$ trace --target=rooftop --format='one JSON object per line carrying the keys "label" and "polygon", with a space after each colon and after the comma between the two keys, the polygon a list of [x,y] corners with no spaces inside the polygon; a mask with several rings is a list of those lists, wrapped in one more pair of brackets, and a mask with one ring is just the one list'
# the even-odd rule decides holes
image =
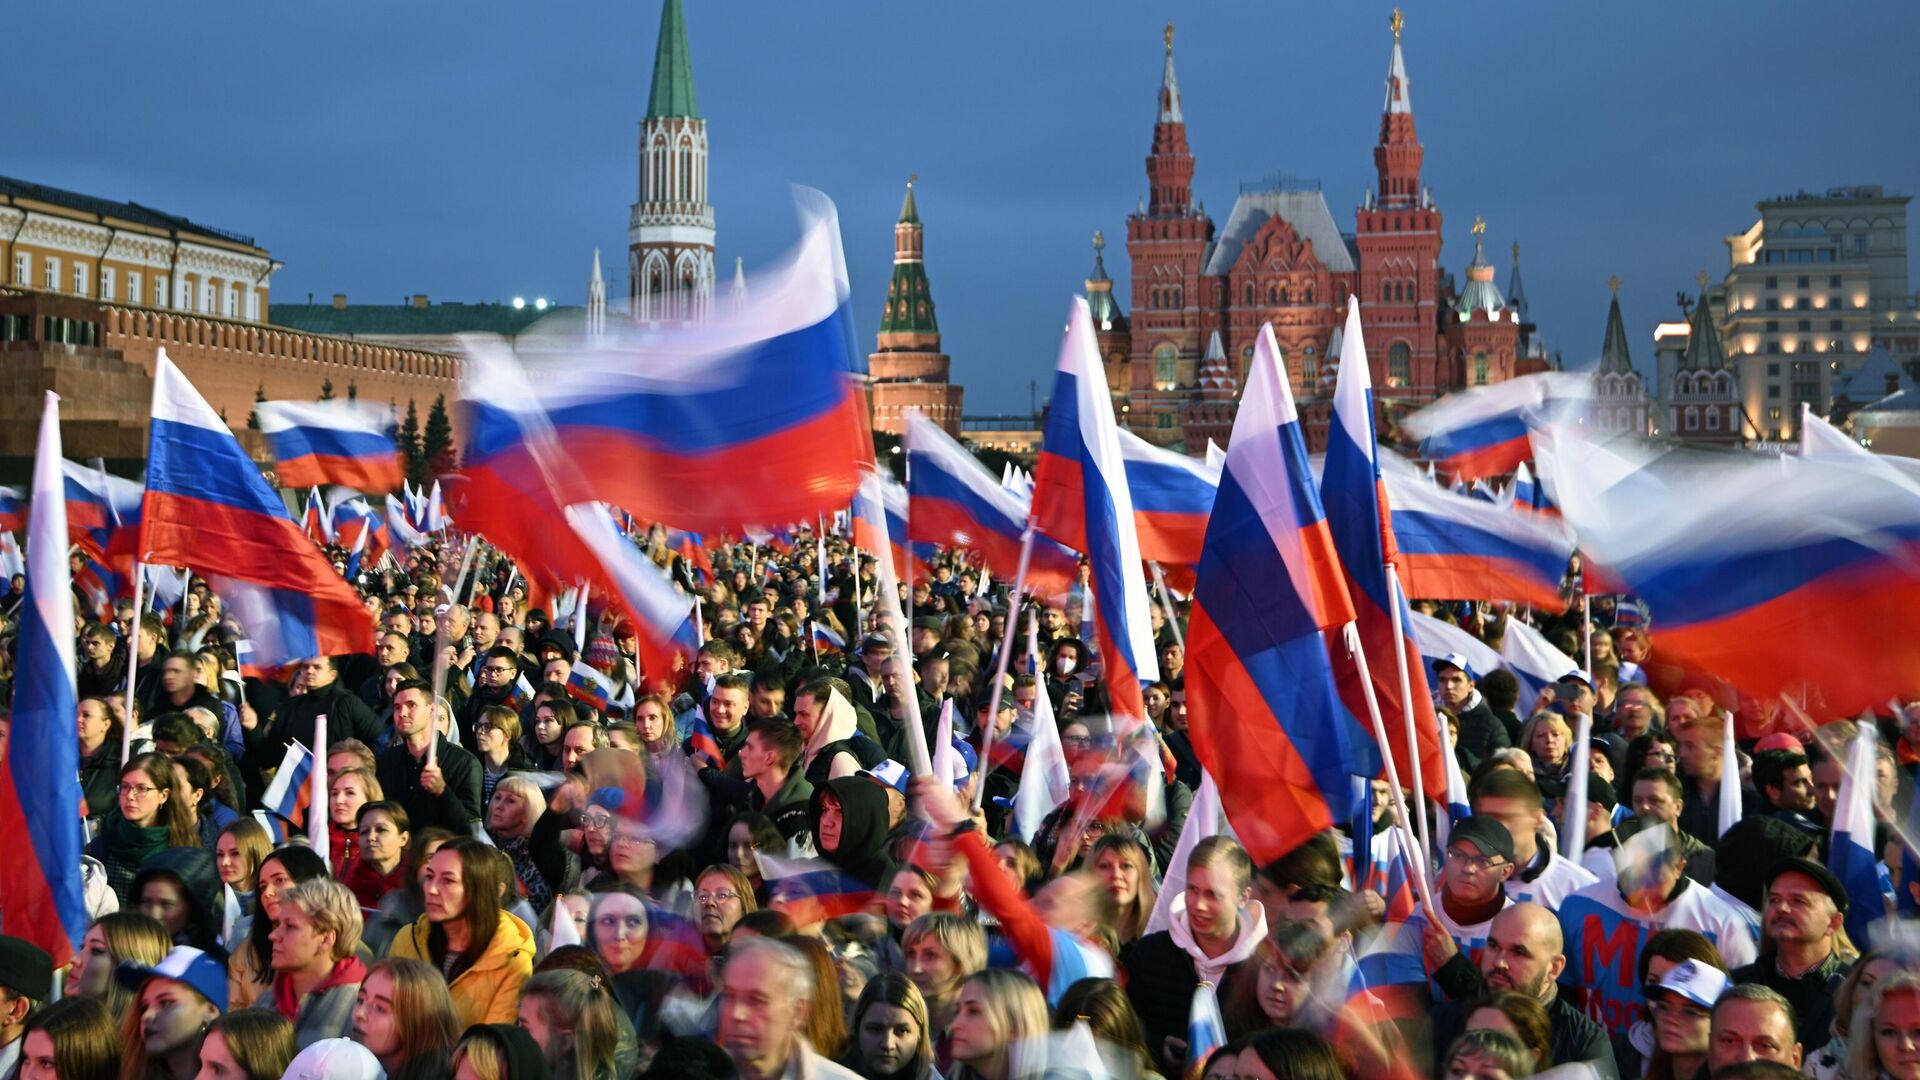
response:
{"label": "rooftop", "polygon": [[1245,244],[1255,236],[1267,220],[1276,215],[1285,220],[1298,236],[1312,243],[1315,255],[1333,273],[1353,272],[1355,261],[1317,185],[1310,189],[1283,183],[1275,187],[1266,184],[1244,185],[1210,253],[1203,273],[1212,276],[1225,275],[1231,270]]}
{"label": "rooftop", "polygon": [[510,303],[473,303],[455,302],[392,304],[291,304],[275,302],[269,309],[270,324],[308,332],[349,336],[362,335],[452,335],[460,333],[493,333],[512,336],[526,332],[533,324],[556,314],[585,312],[583,307],[549,305],[543,310],[530,303],[518,308]]}
{"label": "rooftop", "polygon": [[110,217],[166,231],[195,233],[254,248],[258,247],[253,237],[195,222],[187,218],[130,202],[115,201],[22,180],[0,176],[0,197],[9,202],[19,199],[38,201],[99,218]]}

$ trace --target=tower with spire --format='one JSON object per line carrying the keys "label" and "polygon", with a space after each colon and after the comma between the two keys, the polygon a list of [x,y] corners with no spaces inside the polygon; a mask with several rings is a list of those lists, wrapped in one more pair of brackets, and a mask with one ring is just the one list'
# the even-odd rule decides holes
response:
{"label": "tower with spire", "polygon": [[961,429],[963,388],[950,382],[950,358],[941,352],[941,340],[924,260],[924,228],[918,213],[915,191],[917,177],[909,178],[900,216],[894,228],[895,250],[894,265],[878,333],[876,351],[870,355],[868,372],[873,428],[898,435],[905,433],[905,412],[913,407],[957,438]]}
{"label": "tower with spire", "polygon": [[1189,148],[1181,94],[1174,63],[1174,26],[1169,22],[1163,32],[1164,60],[1150,151],[1145,161],[1148,196],[1143,207],[1127,220],[1127,250],[1132,269],[1132,304],[1127,423],[1146,439],[1165,446],[1179,443],[1179,411],[1192,385],[1207,328],[1196,317],[1208,305],[1201,280],[1215,227],[1193,196],[1194,160]]}
{"label": "tower with spire", "polygon": [[1454,300],[1443,338],[1447,346],[1449,382],[1457,386],[1482,386],[1512,378],[1516,373],[1519,315],[1499,289],[1495,269],[1487,259],[1484,248],[1486,223],[1477,216],[1472,226],[1475,248],[1473,259],[1466,271],[1467,285]]}
{"label": "tower with spire", "polygon": [[1195,447],[1203,450],[1210,439],[1225,448],[1229,443],[1239,394],[1239,383],[1226,353],[1219,330],[1211,333],[1196,376],[1192,396],[1183,404],[1181,418],[1184,437],[1190,453]]}
{"label": "tower with spire", "polygon": [[1627,433],[1644,437],[1649,431],[1649,403],[1644,381],[1633,365],[1618,296],[1621,281],[1617,275],[1608,281],[1611,297],[1600,359],[1595,379],[1595,398],[1592,411],[1597,428],[1606,433]]}
{"label": "tower with spire", "polygon": [[689,321],[704,319],[712,313],[715,281],[715,214],[708,196],[708,134],[696,103],[682,0],[664,0],[647,111],[641,125],[638,159],[638,199],[631,209],[629,233],[630,312],[640,322]]}
{"label": "tower with spire", "polygon": [[1735,373],[1722,346],[1707,289],[1710,278],[1704,270],[1696,277],[1700,287],[1699,300],[1691,312],[1687,346],[1678,363],[1668,395],[1667,435],[1682,441],[1715,445],[1736,445],[1741,437],[1739,390]]}
{"label": "tower with spire", "polygon": [[586,314],[586,331],[589,338],[597,338],[605,334],[606,306],[606,296],[605,283],[602,272],[599,248],[595,248],[593,254],[591,276],[589,281]]}
{"label": "tower with spire", "polygon": [[1093,238],[1094,260],[1092,271],[1084,283],[1092,321],[1109,388],[1117,415],[1122,416],[1129,392],[1131,337],[1130,324],[1113,290],[1113,284],[1104,265],[1105,238],[1103,232],[1096,231]]}

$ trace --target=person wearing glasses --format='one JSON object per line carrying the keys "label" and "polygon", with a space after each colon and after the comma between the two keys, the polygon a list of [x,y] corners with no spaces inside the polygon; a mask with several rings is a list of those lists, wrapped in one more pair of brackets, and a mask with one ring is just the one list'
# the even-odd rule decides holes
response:
{"label": "person wearing glasses", "polygon": [[1423,948],[1430,971],[1437,971],[1457,954],[1464,954],[1470,963],[1476,964],[1487,942],[1493,918],[1512,903],[1504,885],[1516,870],[1512,837],[1506,826],[1492,816],[1476,814],[1454,824],[1447,844],[1444,867],[1433,887],[1433,908],[1414,915],[1421,928]]}
{"label": "person wearing glasses", "polygon": [[179,791],[174,768],[166,756],[143,753],[130,759],[120,770],[116,806],[103,818],[98,835],[87,845],[86,853],[101,862],[122,909],[133,910],[140,901],[132,886],[146,858],[169,847],[199,847],[200,839],[191,809]]}
{"label": "person wearing glasses", "polygon": [[510,707],[500,705],[483,708],[472,722],[471,733],[472,744],[482,767],[482,805],[490,804],[494,789],[502,778],[512,772],[527,771],[533,768],[520,744],[522,729],[518,714]]}
{"label": "person wearing glasses", "polygon": [[[494,708],[508,708],[518,714],[513,698],[521,672],[518,655],[513,648],[502,643],[486,649],[476,665],[476,678],[473,690],[463,703],[456,720],[462,743],[479,751],[478,730],[488,710]],[[495,619],[489,625],[498,625]]]}

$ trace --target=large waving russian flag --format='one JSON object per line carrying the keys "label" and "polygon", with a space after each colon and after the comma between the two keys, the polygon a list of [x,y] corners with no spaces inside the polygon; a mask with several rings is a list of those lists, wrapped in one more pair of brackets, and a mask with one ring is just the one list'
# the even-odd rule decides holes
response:
{"label": "large waving russian flag", "polygon": [[1376,775],[1379,757],[1338,694],[1323,631],[1353,621],[1353,607],[1313,481],[1298,416],[1281,365],[1277,342],[1270,326],[1261,328],[1199,565],[1187,643],[1190,735],[1201,762],[1219,783],[1228,816],[1257,865],[1267,863],[1342,820],[1350,797],[1349,775]]}
{"label": "large waving russian flag", "polygon": [[[980,553],[995,576],[1009,581],[1016,576],[1022,536],[1029,514],[1027,502],[1003,487],[970,452],[917,412],[910,413],[906,438],[911,508],[907,523],[909,540],[972,549]],[[1040,595],[1056,595],[1071,587],[1078,563],[1073,553],[1047,537],[1035,535],[1027,573],[1026,589]]]}
{"label": "large waving russian flag", "polygon": [[1407,596],[1424,599],[1501,599],[1555,609],[1563,603],[1560,589],[1577,541],[1557,515],[1516,512],[1438,487],[1400,458],[1383,456],[1382,473],[1393,509],[1392,527],[1400,552],[1398,564]]}
{"label": "large waving russian flag", "polygon": [[1157,447],[1122,427],[1118,435],[1131,497],[1141,558],[1168,566],[1191,566],[1198,562],[1208,519],[1220,481],[1220,466]]}
{"label": "large waving russian flag", "polygon": [[[1344,571],[1362,648],[1368,653],[1371,680],[1383,718],[1398,777],[1411,784],[1416,757],[1423,791],[1436,794],[1444,789],[1445,773],[1433,705],[1415,645],[1405,638],[1408,606],[1389,583],[1388,566],[1396,562],[1392,517],[1378,462],[1373,399],[1358,297],[1349,300],[1320,492],[1329,530]],[[1368,715],[1365,688],[1356,665],[1345,661],[1346,642],[1335,642],[1335,670],[1343,699],[1355,716]],[[1417,752],[1409,752],[1405,714],[1412,712]],[[1402,636],[1395,641],[1396,608]],[[1396,666],[1406,664],[1405,680]]]}
{"label": "large waving russian flag", "polygon": [[[823,194],[800,192],[805,231],[786,266],[751,285],[752,304],[704,322],[638,329],[582,346],[576,341],[518,344],[534,365],[535,404],[545,409],[561,459],[575,463],[559,502],[604,501],[641,517],[713,533],[753,523],[807,521],[845,507],[873,453],[863,394],[852,366],[856,350],[836,211]],[[470,451],[465,462],[470,504],[479,490],[521,490],[535,484],[542,465],[531,458],[512,404],[463,385]]]}
{"label": "large waving russian flag", "polygon": [[700,646],[693,617],[692,598],[675,590],[666,577],[620,530],[605,506],[596,504],[584,504],[567,507],[564,515],[575,536],[596,561],[578,568],[579,576],[605,589],[638,629],[641,668],[649,685],[667,686],[690,663]]}
{"label": "large waving russian flag", "polygon": [[1102,678],[1113,713],[1138,721],[1146,718],[1141,684],[1159,680],[1156,652],[1149,620],[1149,606],[1127,474],[1105,375],[1086,300],[1075,296],[1070,307],[1041,453],[1036,467],[1032,512],[1040,530],[1088,556],[1093,597],[1093,617]]}
{"label": "large waving russian flag", "polygon": [[1421,440],[1422,453],[1460,480],[1508,474],[1531,455],[1529,432],[1565,403],[1591,396],[1591,381],[1585,377],[1549,372],[1517,377],[1497,384],[1458,391],[1410,416],[1405,423],[1409,431]]}
{"label": "large waving russian flag", "polygon": [[371,651],[373,641],[371,620],[359,597],[310,541],[224,423],[162,350],[156,358],[146,493],[139,537],[139,561],[186,567],[203,575],[229,604],[255,644],[254,663],[269,665],[310,657]]}
{"label": "large waving russian flag", "polygon": [[[937,553],[938,544],[909,541],[910,499],[907,488],[886,473],[876,471],[873,481],[878,487],[881,502],[876,506],[867,506],[857,494],[853,503],[852,536],[856,546],[875,555],[879,554],[878,544],[889,543],[896,573],[912,565],[917,576],[925,576],[925,562]],[[876,522],[883,524],[885,528],[876,528]]]}
{"label": "large waving russian flag", "polygon": [[49,953],[56,968],[72,961],[89,922],[81,886],[81,788],[78,777],[77,708],[73,604],[67,557],[67,532],[57,394],[46,393],[34,465],[28,533],[26,599],[20,606],[10,740],[4,771],[0,771],[0,835],[26,839],[26,850],[7,857],[6,902],[0,909],[6,934],[26,939]]}
{"label": "large waving russian flag", "polygon": [[111,556],[122,562],[133,551],[139,530],[144,489],[141,484],[115,476],[89,465],[63,460],[61,464],[69,540],[93,559],[104,562]]}
{"label": "large waving russian flag", "polygon": [[398,450],[391,435],[395,423],[392,408],[336,399],[325,401],[262,401],[255,404],[255,414],[277,462],[278,481],[283,488],[335,483],[368,492],[388,492],[401,488],[404,478]]}

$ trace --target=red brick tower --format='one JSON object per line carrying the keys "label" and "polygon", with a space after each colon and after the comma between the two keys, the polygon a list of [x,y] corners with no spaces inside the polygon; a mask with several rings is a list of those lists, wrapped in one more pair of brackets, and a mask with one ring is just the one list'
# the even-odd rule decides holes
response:
{"label": "red brick tower", "polygon": [[1239,385],[1222,343],[1218,330],[1211,332],[1208,346],[1200,366],[1191,396],[1182,408],[1181,421],[1188,453],[1203,450],[1210,439],[1224,448],[1228,445],[1237,407]]}
{"label": "red brick tower", "polygon": [[914,193],[914,181],[910,179],[895,233],[896,249],[893,274],[877,338],[877,350],[869,356],[872,420],[875,430],[904,435],[907,408],[917,408],[930,420],[958,438],[963,406],[963,387],[950,383],[950,358],[941,352],[941,340],[924,262],[924,238]]}
{"label": "red brick tower", "polygon": [[1438,341],[1442,273],[1440,263],[1442,215],[1419,179],[1424,152],[1416,131],[1401,41],[1403,18],[1397,9],[1390,23],[1394,34],[1379,139],[1373,154],[1379,180],[1357,212],[1358,292],[1377,399],[1429,400],[1451,388],[1441,369]]}
{"label": "red brick tower", "polygon": [[1145,160],[1151,198],[1129,219],[1127,244],[1131,265],[1133,304],[1128,424],[1145,438],[1163,446],[1180,442],[1179,409],[1193,383],[1201,342],[1199,320],[1185,316],[1203,305],[1201,273],[1214,225],[1194,203],[1192,191],[1194,164],[1188,145],[1172,51],[1174,28],[1168,23],[1164,37],[1166,51],[1151,152]]}

